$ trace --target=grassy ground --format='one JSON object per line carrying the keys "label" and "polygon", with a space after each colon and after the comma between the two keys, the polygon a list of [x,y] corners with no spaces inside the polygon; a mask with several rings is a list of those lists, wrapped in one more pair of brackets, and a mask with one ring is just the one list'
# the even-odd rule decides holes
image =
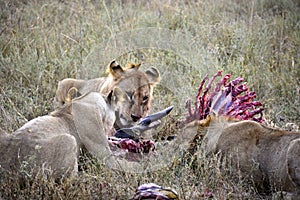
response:
{"label": "grassy ground", "polygon": [[[286,123],[291,122],[300,125],[300,6],[297,0],[285,0],[239,1],[235,0],[173,1],[156,0],[152,1],[82,1],[78,0],[68,1],[19,1],[0,1],[0,128],[7,132],[12,132],[29,120],[48,113],[53,110],[52,102],[58,81],[66,77],[81,78],[95,78],[103,74],[107,60],[115,58],[121,63],[133,61],[142,62],[145,67],[153,65],[160,69],[163,79],[156,92],[156,99],[153,106],[154,110],[163,108],[167,105],[175,105],[174,119],[184,116],[184,101],[189,97],[194,98],[201,78],[207,73],[212,74],[219,68],[235,77],[243,77],[251,89],[257,92],[258,98],[264,105],[266,119],[273,125],[284,128]],[[204,160],[196,171],[191,172],[189,164],[182,160],[179,165],[150,174],[129,174],[122,172],[112,172],[91,159],[87,159],[86,168],[79,177],[63,180],[59,183],[39,176],[30,178],[22,186],[9,176],[1,175],[0,190],[3,198],[21,199],[42,198],[59,198],[63,199],[78,198],[90,199],[95,198],[106,199],[107,196],[118,199],[126,199],[132,196],[137,186],[146,182],[154,182],[161,185],[173,187],[183,199],[189,199],[193,195],[201,197],[207,188],[213,192],[216,199],[250,199],[261,198],[250,185],[237,176],[238,184],[227,177],[223,177],[216,167],[218,160]],[[136,38],[138,48],[129,48]],[[159,30],[163,30],[161,34],[156,34]]]}

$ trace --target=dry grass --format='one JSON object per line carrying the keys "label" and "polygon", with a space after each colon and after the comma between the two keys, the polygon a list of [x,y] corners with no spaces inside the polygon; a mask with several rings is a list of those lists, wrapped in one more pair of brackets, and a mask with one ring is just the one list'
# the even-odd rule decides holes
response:
{"label": "dry grass", "polygon": [[[176,108],[172,114],[170,121],[184,116],[184,102],[187,97],[194,97],[199,83],[205,73],[214,73],[216,69],[221,69],[226,73],[231,73],[233,77],[241,76],[247,81],[250,88],[257,92],[258,98],[265,106],[265,117],[274,125],[282,127],[289,121],[300,125],[300,52],[300,6],[297,0],[265,0],[239,1],[235,0],[173,1],[162,0],[146,1],[123,0],[117,1],[38,1],[34,0],[26,1],[0,1],[0,127],[7,132],[12,132],[29,120],[48,113],[53,110],[52,102],[58,81],[66,77],[83,78],[92,78],[103,75],[104,65],[108,59],[117,58],[121,64],[130,61],[143,62],[145,67],[153,65],[159,68],[163,78],[155,93],[156,97],[152,110],[160,109],[172,104]],[[78,177],[57,181],[40,176],[27,178],[22,185],[8,174],[1,174],[0,185],[0,198],[9,199],[35,199],[39,198],[54,199],[104,199],[108,197],[118,199],[127,199],[132,196],[138,185],[147,182],[154,182],[161,185],[172,187],[177,190],[182,199],[200,198],[207,188],[212,191],[215,199],[255,199],[260,198],[250,184],[238,177],[230,179],[218,170],[218,158],[198,160],[198,169],[192,169],[188,160],[179,160],[173,167],[146,174],[131,174],[123,172],[112,172],[94,160],[85,158],[84,170]],[[126,49],[130,44],[125,43],[127,35],[122,35],[125,31],[134,32],[134,37],[142,37],[141,41],[153,40],[162,43],[163,49],[146,47],[147,42],[137,49]],[[168,30],[172,36],[178,33],[188,37],[176,36],[174,41],[164,35],[151,35],[145,27],[151,27],[155,30]],[[176,131],[173,125],[166,123],[161,131]],[[112,37],[119,37],[123,40],[115,46]]]}

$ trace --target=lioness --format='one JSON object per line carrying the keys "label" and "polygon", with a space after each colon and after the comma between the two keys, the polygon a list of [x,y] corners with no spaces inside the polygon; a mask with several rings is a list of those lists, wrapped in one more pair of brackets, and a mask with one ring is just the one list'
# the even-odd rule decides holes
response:
{"label": "lioness", "polygon": [[117,129],[131,126],[132,124],[148,114],[150,107],[153,94],[153,86],[160,81],[160,75],[157,69],[152,67],[144,72],[139,70],[140,64],[127,64],[123,69],[116,61],[112,61],[108,66],[107,70],[108,72],[108,76],[94,79],[86,80],[72,79],[68,78],[59,82],[55,98],[55,102],[58,107],[62,106],[72,98],[72,92],[71,88],[76,88],[75,96],[79,96],[91,92],[99,92],[106,95],[117,86],[119,88],[127,95],[122,107],[117,111],[117,119],[115,123],[115,128]]}
{"label": "lioness", "polygon": [[77,172],[77,165],[79,154],[79,148],[84,148],[99,159],[106,162],[110,167],[116,168],[129,166],[134,168],[134,164],[128,162],[124,160],[115,159],[110,150],[107,140],[107,135],[113,127],[116,117],[115,113],[121,108],[128,95],[124,93],[119,88],[115,87],[106,98],[101,94],[96,92],[92,92],[75,99],[53,112],[49,115],[36,118],[30,121],[12,134],[0,133],[0,170],[13,171],[24,170],[28,173],[32,172],[36,173],[36,169],[47,170],[51,170],[51,174],[55,177],[59,177],[67,172],[69,172],[73,174]]}
{"label": "lioness", "polygon": [[265,191],[270,188],[293,193],[295,197],[300,197],[300,132],[291,132],[270,128],[253,121],[246,120],[240,121],[227,117],[218,117],[210,116],[204,120],[197,120],[190,123],[186,126],[183,134],[187,135],[197,133],[196,138],[202,138],[204,150],[208,154],[220,152],[223,155],[229,156],[236,167],[237,165],[243,174],[252,177],[254,182],[258,188]]}
{"label": "lioness", "polygon": [[[117,168],[127,166],[134,167],[134,165],[125,161],[114,159],[111,152],[107,140],[107,136],[114,130],[114,125],[122,127],[128,126],[147,114],[153,93],[153,85],[160,80],[159,72],[155,68],[151,68],[145,72],[138,71],[139,65],[129,65],[124,69],[114,61],[110,63],[108,70],[109,72],[109,77],[83,81],[85,80],[66,79],[60,82],[56,95],[56,100],[60,104],[56,110],[49,115],[36,118],[30,121],[11,135],[1,131],[0,138],[0,170],[2,169],[10,171],[17,170],[26,166],[32,167],[37,166],[47,169],[53,170],[54,176],[57,177],[68,171],[72,173],[76,173],[79,150],[82,146],[101,160],[106,159],[111,167]],[[77,97],[73,99],[72,94],[75,92]]]}

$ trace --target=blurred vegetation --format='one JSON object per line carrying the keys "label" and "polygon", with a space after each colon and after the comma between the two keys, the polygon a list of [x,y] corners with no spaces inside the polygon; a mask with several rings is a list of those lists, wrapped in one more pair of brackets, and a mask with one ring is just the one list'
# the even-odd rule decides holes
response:
{"label": "blurred vegetation", "polygon": [[[290,122],[300,125],[300,5],[298,0],[230,0],[226,1],[220,0],[187,1],[181,0],[155,0],[151,1],[121,0],[116,1],[94,0],[87,1],[79,0],[68,1],[58,0],[51,1],[39,0],[19,1],[15,0],[7,1],[0,0],[0,128],[7,132],[12,132],[29,120],[49,113],[54,109],[52,103],[58,81],[66,77],[79,78],[93,78],[103,75],[105,65],[102,60],[92,60],[91,54],[117,34],[149,27],[164,29],[189,35],[195,50],[188,52],[189,55],[179,55],[167,49],[140,49],[124,52],[115,58],[122,64],[129,62],[142,62],[144,67],[152,65],[160,69],[163,78],[155,93],[154,110],[163,108],[167,105],[175,105],[174,118],[184,117],[184,100],[195,96],[199,84],[205,73],[214,73],[217,68],[236,77],[243,77],[251,89],[257,92],[257,99],[264,104],[266,118],[270,124],[281,127]],[[0,192],[4,198],[20,199],[35,198],[104,198],[107,194],[122,200],[132,196],[138,185],[148,181],[175,188],[184,200],[189,198],[195,190],[199,197],[208,188],[214,192],[215,198],[222,197],[233,199],[252,199],[259,198],[252,187],[240,180],[238,185],[221,176],[210,160],[201,165],[208,168],[198,168],[198,173],[191,175],[186,163],[171,169],[164,169],[160,172],[144,175],[133,175],[110,171],[101,166],[94,170],[92,163],[86,164],[91,171],[84,172],[80,178],[68,179],[58,183],[50,179],[45,180],[41,177],[32,177],[22,186],[4,175],[6,182],[0,180]],[[107,58],[117,52],[118,47],[107,52]],[[176,131],[172,127],[163,129]],[[179,49],[182,44],[177,40]]]}

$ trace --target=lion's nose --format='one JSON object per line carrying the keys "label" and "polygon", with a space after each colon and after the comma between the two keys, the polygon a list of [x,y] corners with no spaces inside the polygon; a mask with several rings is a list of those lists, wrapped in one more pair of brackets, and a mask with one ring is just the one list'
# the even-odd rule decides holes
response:
{"label": "lion's nose", "polygon": [[131,114],[131,117],[134,122],[136,122],[143,117],[139,115],[137,115]]}

